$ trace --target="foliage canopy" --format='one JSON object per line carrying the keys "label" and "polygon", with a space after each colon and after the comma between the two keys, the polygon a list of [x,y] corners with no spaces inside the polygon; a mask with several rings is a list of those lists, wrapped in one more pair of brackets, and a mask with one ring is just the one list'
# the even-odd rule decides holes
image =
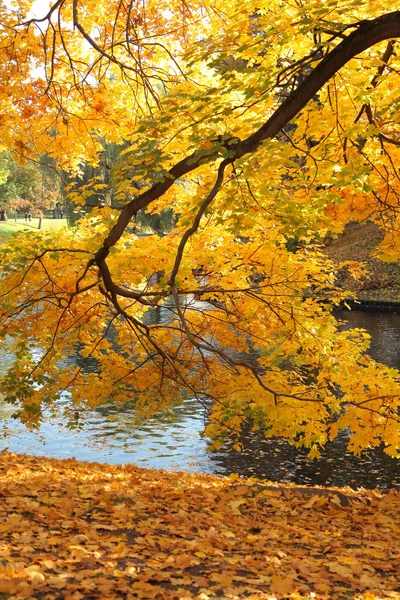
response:
{"label": "foliage canopy", "polygon": [[[334,265],[321,253],[320,244],[327,233],[339,233],[348,221],[374,220],[386,229],[380,251],[389,261],[399,258],[399,152],[400,141],[399,60],[396,46],[400,31],[400,12],[390,12],[386,2],[351,1],[217,0],[123,2],[119,0],[58,0],[39,15],[31,16],[31,2],[17,0],[1,7],[1,131],[3,143],[23,160],[50,155],[60,170],[78,174],[85,164],[96,166],[101,162],[103,143],[119,145],[121,150],[106,184],[96,179],[69,187],[70,198],[77,204],[106,189],[113,195],[113,205],[96,208],[73,229],[20,236],[1,246],[1,336],[12,341],[16,362],[1,381],[1,391],[27,425],[37,426],[44,412],[56,411],[61,393],[70,392],[73,401],[65,409],[72,424],[86,410],[105,402],[133,403],[139,417],[173,404],[189,393],[210,409],[206,431],[218,447],[228,435],[238,436],[244,423],[310,448],[312,456],[341,430],[349,430],[349,448],[355,451],[383,443],[388,454],[400,456],[399,372],[378,364],[364,354],[369,338],[363,331],[340,329],[331,311],[346,295],[335,286]],[[138,237],[132,230],[138,211],[160,212],[172,208],[178,220],[169,235]],[[85,372],[85,363],[67,360],[76,353],[96,361],[96,372]],[[361,265],[347,264],[358,277]],[[295,253],[287,248],[294,237],[297,243]]]}

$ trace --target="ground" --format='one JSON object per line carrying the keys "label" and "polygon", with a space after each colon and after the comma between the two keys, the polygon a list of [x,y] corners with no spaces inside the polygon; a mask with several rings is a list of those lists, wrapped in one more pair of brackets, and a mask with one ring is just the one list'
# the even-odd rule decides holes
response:
{"label": "ground", "polygon": [[79,600],[116,599],[198,600],[325,599],[400,599],[400,492],[392,490],[385,495],[377,491],[292,487],[236,478],[139,469],[133,465],[111,466],[67,460],[56,460],[4,452],[0,454],[0,598],[12,600],[23,598]]}
{"label": "ground", "polygon": [[358,282],[347,276],[346,272],[342,272],[339,277],[339,282],[342,287],[355,292],[360,300],[375,300],[400,301],[400,263],[386,263],[373,256],[377,246],[383,238],[383,233],[376,224],[371,222],[364,224],[352,223],[347,226],[344,233],[336,239],[327,244],[324,252],[336,263],[347,260],[364,262],[369,273]]}

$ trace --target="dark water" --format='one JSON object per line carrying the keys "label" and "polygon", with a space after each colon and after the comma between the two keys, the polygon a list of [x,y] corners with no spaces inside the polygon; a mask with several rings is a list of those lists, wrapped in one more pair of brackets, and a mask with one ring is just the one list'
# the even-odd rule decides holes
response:
{"label": "dark water", "polygon": [[371,336],[371,344],[369,352],[375,359],[391,367],[400,368],[400,314],[384,313],[361,311],[350,311],[347,310],[337,313],[338,318],[348,321],[348,326],[355,328],[364,328]]}
{"label": "dark water", "polygon": [[[95,411],[89,415],[84,430],[72,432],[63,428],[62,424],[54,421],[45,423],[39,435],[26,431],[24,427],[7,418],[11,411],[8,407],[0,407],[2,422],[0,450],[7,447],[11,450],[61,458],[74,456],[78,459],[119,464],[131,462],[143,467],[206,472],[222,475],[237,473],[242,476],[253,476],[274,481],[286,481],[301,484],[318,484],[373,488],[379,486],[383,488],[400,487],[400,461],[391,458],[378,450],[356,457],[345,451],[347,438],[345,432],[328,446],[321,459],[310,461],[305,451],[298,450],[279,439],[268,440],[259,435],[252,434],[245,439],[245,450],[240,453],[227,448],[215,453],[207,453],[207,442],[198,435],[204,426],[204,414],[194,399],[189,398],[182,405],[175,408],[173,416],[160,414],[148,420],[140,426],[133,425],[133,414],[110,409]],[[364,327],[372,336],[371,355],[390,366],[400,368],[400,315],[350,311],[344,311],[338,316],[348,321],[350,327]],[[0,355],[0,367],[4,368],[10,359],[5,355]]]}
{"label": "dark water", "polygon": [[[357,457],[346,451],[346,434],[342,431],[337,439],[328,445],[320,459],[309,460],[305,451],[294,448],[282,440],[270,440],[253,434],[245,440],[245,450],[241,453],[235,452],[215,456],[214,461],[228,471],[237,472],[245,476],[254,476],[275,481],[288,481],[299,484],[330,485],[373,488],[379,486],[383,488],[396,487],[400,488],[400,460],[389,457],[380,450],[368,451]],[[400,314],[395,314],[345,310],[337,314],[337,318],[347,321],[346,328],[364,328],[371,336],[371,346],[369,352],[373,357],[386,365],[400,369]]]}

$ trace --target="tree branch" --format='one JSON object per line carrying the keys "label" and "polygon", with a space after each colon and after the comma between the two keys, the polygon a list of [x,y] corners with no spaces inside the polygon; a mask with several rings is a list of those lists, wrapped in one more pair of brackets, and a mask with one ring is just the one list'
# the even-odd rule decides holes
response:
{"label": "tree branch", "polygon": [[[226,142],[225,146],[230,153],[232,162],[248,154],[255,152],[263,141],[275,137],[306,105],[315,95],[331,78],[337,72],[354,57],[376,44],[385,40],[389,40],[400,36],[400,11],[395,11],[372,20],[366,20],[359,23],[356,30],[351,33],[329,52],[297,88],[293,90],[285,100],[267,121],[256,131],[243,141],[234,142],[230,140]],[[163,181],[155,184],[124,206],[118,220],[101,247],[95,255],[96,262],[104,260],[108,254],[111,247],[115,245],[122,235],[133,215],[160,197],[174,184],[176,180],[197,169],[205,160],[204,154],[195,153],[181,160],[169,170]],[[217,158],[217,152],[208,156],[210,162]]]}

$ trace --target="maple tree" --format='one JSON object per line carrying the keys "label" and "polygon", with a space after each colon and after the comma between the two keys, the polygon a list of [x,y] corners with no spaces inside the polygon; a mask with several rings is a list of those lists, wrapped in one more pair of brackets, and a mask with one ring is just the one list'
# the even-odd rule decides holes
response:
{"label": "maple tree", "polygon": [[[15,354],[14,366],[0,380],[4,399],[16,405],[16,416],[35,428],[44,414],[64,410],[71,426],[102,402],[132,403],[139,418],[180,402],[189,393],[208,409],[207,434],[218,448],[229,435],[238,438],[245,423],[309,448],[312,456],[341,430],[347,430],[351,451],[383,444],[388,455],[400,456],[399,372],[378,364],[365,354],[369,338],[362,330],[342,330],[331,311],[346,295],[335,286],[335,268],[320,250],[326,233],[339,233],[348,221],[374,220],[386,230],[380,251],[387,260],[399,259],[399,61],[395,43],[400,34],[400,14],[381,2],[235,1],[206,0],[132,3],[119,1],[57,0],[44,14],[31,16],[29,1],[0,4],[2,89],[1,140],[16,155],[26,160],[45,154],[53,159],[58,169],[79,175],[85,165],[99,166],[104,143],[122,147],[107,183],[94,179],[69,186],[69,199],[78,205],[94,195],[112,191],[113,203],[93,210],[71,230],[18,235],[0,247],[1,280],[0,333]],[[169,235],[137,237],[132,230],[139,211],[158,213],[172,209],[177,221]],[[68,358],[76,353],[96,361],[97,371],[89,373]],[[346,263],[355,278],[363,272],[360,264]],[[72,396],[69,405],[56,403],[65,391]],[[154,309],[162,310],[162,322],[154,322]]]}

